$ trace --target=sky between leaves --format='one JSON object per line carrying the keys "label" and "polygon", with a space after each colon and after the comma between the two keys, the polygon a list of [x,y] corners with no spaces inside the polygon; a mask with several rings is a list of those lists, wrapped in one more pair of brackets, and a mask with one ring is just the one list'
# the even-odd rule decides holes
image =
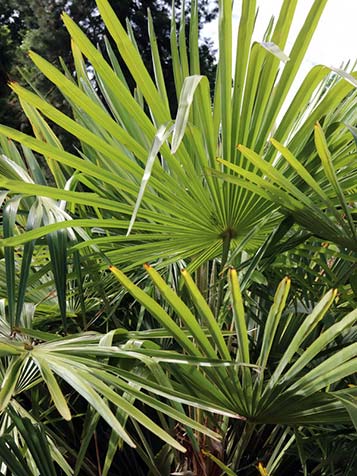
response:
{"label": "sky between leaves", "polygon": [[[299,84],[311,67],[316,64],[323,64],[327,66],[340,67],[342,63],[350,59],[352,63],[357,59],[357,0],[328,0],[326,7],[307,53],[297,81]],[[254,39],[261,41],[271,15],[277,16],[283,0],[258,0],[259,13]],[[285,52],[288,54],[295,38],[309,10],[313,4],[313,0],[299,0],[290,38]],[[202,35],[213,40],[216,46],[218,43],[217,20],[205,25]],[[242,0],[235,0],[234,11],[234,31],[237,30]]]}

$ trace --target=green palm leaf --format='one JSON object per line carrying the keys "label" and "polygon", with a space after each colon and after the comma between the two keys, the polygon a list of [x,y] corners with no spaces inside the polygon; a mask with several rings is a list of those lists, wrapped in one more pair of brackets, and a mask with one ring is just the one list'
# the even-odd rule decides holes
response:
{"label": "green palm leaf", "polygon": [[[172,28],[172,43],[176,81],[178,88],[178,112],[174,123],[172,140],[166,135],[159,145],[154,147],[156,134],[160,127],[166,128],[171,119],[154,39],[153,25],[149,22],[157,84],[150,78],[137,50],[134,38],[120,25],[107,1],[98,2],[99,10],[150,111],[151,118],[131,94],[117,65],[111,67],[75,24],[67,16],[63,17],[73,41],[73,49],[79,81],[77,85],[36,54],[31,52],[31,57],[40,70],[60,89],[73,108],[76,120],[67,117],[40,98],[16,84],[12,86],[24,104],[35,129],[49,130],[38,111],[80,139],[82,146],[81,158],[63,151],[54,138],[44,143],[1,126],[0,132],[45,155],[52,168],[55,160],[60,167],[56,170],[58,190],[33,188],[33,193],[46,196],[64,197],[62,176],[68,176],[70,169],[81,171],[77,176],[77,201],[72,201],[72,208],[84,205],[87,197],[78,184],[84,185],[97,195],[87,204],[92,219],[97,219],[97,209],[103,218],[123,220],[131,233],[125,240],[122,233],[105,227],[108,238],[96,243],[114,264],[137,263],[160,260],[164,263],[172,262],[180,258],[191,259],[193,268],[244,242],[247,249],[254,249],[280,218],[276,204],[258,187],[221,183],[207,171],[207,166],[213,166],[218,174],[222,169],[214,160],[217,155],[223,158],[224,170],[233,163],[253,174],[256,169],[235,146],[242,142],[259,153],[265,150],[270,163],[275,155],[274,149],[265,146],[319,19],[326,2],[315,1],[297,38],[286,64],[280,62],[291,25],[296,2],[284,2],[278,19],[269,39],[260,45],[250,44],[255,14],[255,3],[243,2],[238,42],[235,81],[231,86],[232,16],[230,0],[220,2],[220,43],[222,54],[219,60],[217,89],[211,104],[207,79],[199,76],[197,30],[195,23],[197,5],[193,3],[189,55],[185,50],[184,32],[185,16],[182,16],[178,45]],[[307,147],[308,134],[302,134],[354,88],[350,83],[338,82],[334,87],[336,93],[324,96],[294,135],[293,128],[305,110],[313,91],[323,79],[326,69],[319,69],[314,81],[307,80],[278,127],[277,138],[282,141],[290,134],[289,143]],[[91,62],[106,102],[101,101],[86,78],[83,57]],[[21,185],[6,181],[2,185],[14,193]],[[63,309],[63,284],[56,278],[60,301]],[[257,231],[249,240],[245,238],[255,226]],[[118,247],[112,248],[113,239],[118,239]],[[113,117],[106,111],[106,105],[112,110]],[[55,275],[63,274],[57,265]],[[24,232],[23,243],[30,239]],[[146,241],[152,241],[151,251]],[[270,214],[270,220],[263,220]]]}

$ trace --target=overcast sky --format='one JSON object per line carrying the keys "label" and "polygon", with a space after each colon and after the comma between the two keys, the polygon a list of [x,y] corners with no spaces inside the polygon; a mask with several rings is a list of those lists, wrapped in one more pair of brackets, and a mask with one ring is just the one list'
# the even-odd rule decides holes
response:
{"label": "overcast sky", "polygon": [[[350,59],[353,61],[357,58],[357,0],[328,0],[327,4],[308,51],[305,58],[303,68],[304,73],[311,68],[312,65],[321,63],[330,66],[339,67],[343,61]],[[254,39],[261,40],[271,15],[277,16],[283,0],[258,0],[259,10],[258,20]],[[313,3],[313,0],[298,0],[298,4],[292,31],[292,36],[295,37]],[[216,43],[217,35],[217,22],[213,22],[205,27],[203,33],[205,37],[212,38]],[[235,0],[234,16],[235,20],[235,32],[237,28],[238,18],[241,4],[241,0]],[[292,44],[291,37],[285,52],[288,54]]]}

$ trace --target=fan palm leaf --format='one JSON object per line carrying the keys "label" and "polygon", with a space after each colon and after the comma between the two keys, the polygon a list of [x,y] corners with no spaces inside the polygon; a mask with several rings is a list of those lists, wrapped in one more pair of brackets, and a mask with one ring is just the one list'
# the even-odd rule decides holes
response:
{"label": "fan palm leaf", "polygon": [[[276,23],[262,43],[252,43],[256,2],[244,1],[237,42],[236,70],[232,87],[232,51],[233,45],[231,0],[220,1],[220,26],[218,75],[214,98],[211,102],[209,81],[200,75],[198,58],[196,1],[192,3],[189,54],[182,39],[185,18],[183,14],[178,45],[173,19],[171,45],[179,107],[175,121],[171,117],[157,53],[153,25],[149,22],[156,78],[151,79],[143,63],[131,33],[126,33],[106,0],[99,0],[98,8],[123,60],[132,74],[143,103],[130,91],[116,62],[110,65],[68,16],[62,17],[72,38],[78,84],[33,52],[31,58],[44,75],[54,83],[73,107],[74,119],[66,116],[36,95],[16,84],[12,84],[32,122],[37,138],[1,126],[0,132],[43,155],[52,167],[57,187],[33,184],[21,190],[27,194],[53,198],[71,203],[71,210],[79,212],[86,205],[92,225],[80,224],[88,229],[98,228],[105,230],[103,236],[91,240],[82,246],[95,243],[114,264],[136,264],[148,261],[173,262],[179,259],[192,259],[191,269],[216,256],[226,255],[229,248],[245,241],[247,249],[254,249],[281,218],[276,205],[260,190],[220,182],[207,171],[207,166],[214,167],[217,173],[222,169],[215,159],[222,156],[225,171],[230,163],[254,173],[256,169],[236,147],[239,142],[265,155],[270,163],[275,156],[275,149],[266,145],[325,5],[326,1],[315,1],[288,57],[283,54],[297,2],[284,1]],[[278,126],[276,136],[281,141],[288,139],[300,149],[309,147],[309,131],[317,119],[321,119],[353,89],[354,77],[338,72],[342,78],[318,103],[302,122],[300,129],[294,134],[294,127],[308,106],[312,94],[330,71],[324,67],[316,67],[309,74]],[[80,156],[63,150],[43,120],[44,115],[81,141]],[[17,194],[24,183],[4,175],[0,186]],[[88,78],[84,58],[92,64],[102,100]],[[64,178],[73,174],[71,185],[72,192],[64,188]],[[31,235],[23,233],[22,242],[29,240]],[[2,243],[9,245],[14,243],[10,237]],[[41,234],[47,234],[51,228],[42,228]],[[93,193],[80,191],[83,185]],[[113,52],[109,49],[109,58],[113,59]]]}

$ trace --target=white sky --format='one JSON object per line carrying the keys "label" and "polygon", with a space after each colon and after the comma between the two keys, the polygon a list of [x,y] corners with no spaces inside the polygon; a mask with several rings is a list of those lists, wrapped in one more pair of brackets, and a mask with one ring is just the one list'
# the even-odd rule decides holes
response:
{"label": "white sky", "polygon": [[[341,67],[341,63],[351,59],[353,63],[357,56],[357,0],[328,0],[324,11],[309,48],[306,54],[304,62],[301,69],[300,78],[303,78],[308,70],[315,64],[323,64],[329,66]],[[258,20],[254,37],[255,40],[261,41],[269,20],[272,15],[277,16],[283,0],[258,0],[259,10]],[[292,35],[294,40],[306,16],[313,3],[313,0],[298,0],[298,3],[292,28]],[[210,38],[217,44],[217,20],[204,27],[203,36]],[[241,0],[235,0],[234,15],[235,22],[234,27],[235,32],[238,26],[238,18],[241,5]],[[288,55],[293,43],[291,37],[285,50]]]}

